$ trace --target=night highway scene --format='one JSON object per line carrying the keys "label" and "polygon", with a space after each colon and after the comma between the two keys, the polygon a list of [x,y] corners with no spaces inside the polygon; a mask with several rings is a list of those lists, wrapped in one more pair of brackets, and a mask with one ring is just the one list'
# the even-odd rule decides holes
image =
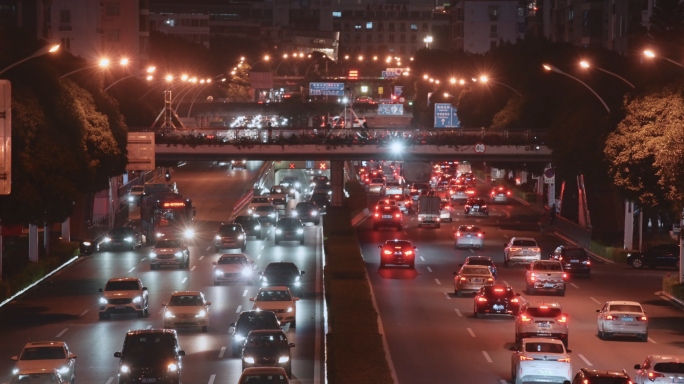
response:
{"label": "night highway scene", "polygon": [[684,384],[684,1],[675,0],[0,0],[0,384]]}

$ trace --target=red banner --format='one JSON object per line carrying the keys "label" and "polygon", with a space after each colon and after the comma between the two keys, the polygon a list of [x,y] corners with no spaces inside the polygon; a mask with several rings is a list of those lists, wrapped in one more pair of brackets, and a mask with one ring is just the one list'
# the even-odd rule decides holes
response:
{"label": "red banner", "polygon": [[243,195],[235,204],[233,208],[233,214],[236,214],[249,203],[252,199],[254,195],[254,189],[250,189],[247,193],[243,194]]}

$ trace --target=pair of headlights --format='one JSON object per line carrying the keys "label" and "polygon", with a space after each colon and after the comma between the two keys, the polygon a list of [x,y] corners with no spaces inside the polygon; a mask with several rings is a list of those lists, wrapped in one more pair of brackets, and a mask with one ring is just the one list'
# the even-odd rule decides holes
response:
{"label": "pair of headlights", "polygon": [[[285,363],[289,361],[289,356],[283,356],[279,357],[278,363]],[[255,359],[252,357],[244,357],[244,361],[249,364],[253,364],[255,363]]]}
{"label": "pair of headlights", "polygon": [[[303,234],[303,229],[297,229],[296,233],[299,234]],[[276,229],[276,234],[282,234],[282,230],[280,229]]]}
{"label": "pair of headlights", "polygon": [[[172,363],[167,366],[167,372],[175,372],[178,370],[178,366],[174,363]],[[126,365],[122,365],[120,368],[120,372],[125,374],[130,372],[130,368]]]}
{"label": "pair of headlights", "polygon": [[[131,301],[134,303],[139,303],[142,301],[142,297],[141,296],[137,296]],[[99,299],[99,303],[103,305],[105,305],[109,302],[108,301],[106,298],[102,297]]]}

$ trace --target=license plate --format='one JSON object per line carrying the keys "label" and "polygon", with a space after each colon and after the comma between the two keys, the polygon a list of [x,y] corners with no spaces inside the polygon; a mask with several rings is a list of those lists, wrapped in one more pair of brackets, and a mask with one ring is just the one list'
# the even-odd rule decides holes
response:
{"label": "license plate", "polygon": [[554,286],[554,284],[544,284],[544,287],[547,288],[553,288]]}
{"label": "license plate", "polygon": [[112,242],[112,245],[120,245],[123,243],[121,242]]}
{"label": "license plate", "polygon": [[539,323],[536,325],[540,328],[550,328],[550,324],[548,323]]}
{"label": "license plate", "polygon": [[477,278],[475,278],[470,281],[477,283],[480,283],[484,280]]}
{"label": "license plate", "polygon": [[474,206],[472,207],[474,210],[479,209],[479,206]]}
{"label": "license plate", "polygon": [[232,246],[236,244],[234,243],[223,243],[223,245],[230,246]]}
{"label": "license plate", "polygon": [[467,238],[471,238],[473,236],[471,235],[466,235]]}
{"label": "license plate", "polygon": [[622,321],[626,321],[630,322],[635,320],[631,317],[622,317],[621,319]]}
{"label": "license plate", "polygon": [[395,255],[402,255],[402,252],[401,251],[397,251],[396,253],[395,251]]}
{"label": "license plate", "polygon": [[115,306],[115,309],[118,310],[123,310],[127,307],[123,305],[119,305],[121,306]]}
{"label": "license plate", "polygon": [[503,310],[504,308],[504,306],[502,305],[493,305],[493,309],[496,310]]}
{"label": "license plate", "polygon": [[579,263],[579,260],[572,260],[571,258],[570,263]]}
{"label": "license plate", "polygon": [[382,215],[382,218],[385,219],[390,219],[393,217],[390,215]]}
{"label": "license plate", "polygon": [[684,383],[684,378],[680,377],[674,378],[673,376],[671,379],[670,377],[670,382],[673,383]]}
{"label": "license plate", "polygon": [[538,375],[547,376],[553,375],[551,374],[554,373],[550,370],[538,370]]}
{"label": "license plate", "polygon": [[526,255],[529,253],[526,251],[522,251],[521,253],[522,255]]}
{"label": "license plate", "polygon": [[157,379],[155,378],[142,378],[142,383],[156,383],[157,381]]}

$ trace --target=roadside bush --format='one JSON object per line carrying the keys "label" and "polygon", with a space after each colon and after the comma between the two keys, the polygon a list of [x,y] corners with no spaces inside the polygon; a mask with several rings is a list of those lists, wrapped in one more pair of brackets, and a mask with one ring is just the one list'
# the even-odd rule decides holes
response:
{"label": "roadside bush", "polygon": [[663,278],[663,291],[681,300],[684,300],[684,284],[680,283],[677,276],[673,276],[671,277],[667,277]]}
{"label": "roadside bush", "polygon": [[614,261],[618,263],[626,263],[627,259],[627,253],[629,252],[621,248],[615,247],[607,246],[596,241],[591,241],[589,250],[594,253],[598,255]]}

